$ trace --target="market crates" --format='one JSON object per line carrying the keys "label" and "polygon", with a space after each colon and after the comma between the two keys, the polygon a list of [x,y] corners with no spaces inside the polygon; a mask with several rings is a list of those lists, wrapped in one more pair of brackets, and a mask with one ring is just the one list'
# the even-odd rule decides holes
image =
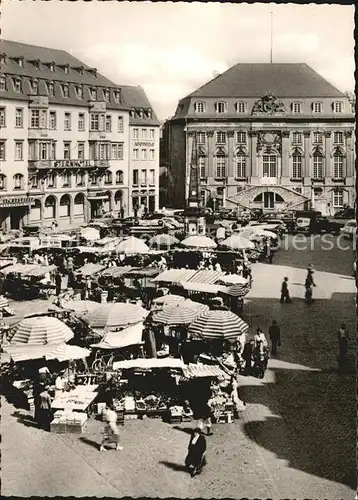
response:
{"label": "market crates", "polygon": [[234,413],[232,412],[223,412],[212,418],[213,422],[214,423],[218,424],[223,423],[233,423],[234,421]]}
{"label": "market crates", "polygon": [[66,429],[67,433],[83,434],[85,431],[87,427],[87,422],[83,422],[85,423],[76,423],[78,424],[68,423],[66,425]]}
{"label": "market crates", "polygon": [[67,426],[65,422],[64,423],[52,422],[50,425],[50,431],[54,433],[62,434],[66,434],[67,432]]}
{"label": "market crates", "polygon": [[131,420],[138,419],[139,417],[139,415],[134,413],[126,413],[124,416],[124,420]]}
{"label": "market crates", "polygon": [[182,416],[179,415],[175,416],[170,415],[169,419],[169,423],[172,424],[178,424],[182,423]]}

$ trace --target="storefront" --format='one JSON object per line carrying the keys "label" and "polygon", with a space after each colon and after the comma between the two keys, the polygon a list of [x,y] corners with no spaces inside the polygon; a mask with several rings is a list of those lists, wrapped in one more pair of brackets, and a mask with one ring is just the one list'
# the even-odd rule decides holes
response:
{"label": "storefront", "polygon": [[101,191],[97,192],[88,194],[87,198],[90,205],[90,219],[97,218],[104,214],[109,203],[110,196],[108,192]]}
{"label": "storefront", "polygon": [[29,212],[31,207],[33,203],[33,199],[27,196],[18,197],[14,196],[8,196],[4,197],[0,197],[0,226],[2,230],[21,229],[24,225],[28,224]]}

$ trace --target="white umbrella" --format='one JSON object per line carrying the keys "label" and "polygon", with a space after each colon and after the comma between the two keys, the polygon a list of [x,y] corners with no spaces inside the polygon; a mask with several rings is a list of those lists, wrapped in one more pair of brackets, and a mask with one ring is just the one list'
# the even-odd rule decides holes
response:
{"label": "white umbrella", "polygon": [[81,228],[80,235],[85,239],[91,241],[99,240],[100,238],[100,233],[96,228],[90,227],[84,227],[86,228]]}
{"label": "white umbrella", "polygon": [[147,253],[149,252],[149,248],[145,243],[145,242],[137,238],[133,237],[128,237],[130,238],[126,239],[117,245],[119,246],[116,247],[116,251],[120,253],[133,254],[142,254]]}
{"label": "white umbrella", "polygon": [[50,352],[45,355],[47,360],[53,359],[57,359],[60,361],[74,360],[79,359],[83,359],[89,356],[91,352],[89,349],[82,348],[78,346],[73,345],[61,344],[54,349]]}
{"label": "white umbrella", "polygon": [[245,238],[240,234],[233,234],[228,238],[221,243],[223,247],[224,246],[233,250],[238,250],[253,249],[256,247],[255,246],[252,242]]}
{"label": "white umbrella", "polygon": [[227,275],[220,278],[220,282],[221,282],[227,285],[243,284],[247,284],[248,280],[241,276],[236,274],[230,274],[232,275]]}
{"label": "white umbrella", "polygon": [[193,236],[191,236],[186,238],[181,242],[184,246],[188,247],[199,248],[216,248],[217,244],[211,239],[205,236],[197,235]]}

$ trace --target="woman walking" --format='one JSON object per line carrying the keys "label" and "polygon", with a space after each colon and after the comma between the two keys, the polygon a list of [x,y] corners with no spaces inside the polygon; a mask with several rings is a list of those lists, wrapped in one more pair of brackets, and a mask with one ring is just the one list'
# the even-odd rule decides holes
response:
{"label": "woman walking", "polygon": [[106,423],[104,431],[104,436],[101,443],[99,451],[106,451],[105,444],[112,443],[116,443],[116,451],[122,450],[123,448],[119,443],[120,439],[119,432],[117,424],[117,415],[114,409],[113,404],[108,404],[103,412],[103,419]]}
{"label": "woman walking", "polygon": [[192,477],[200,473],[203,467],[206,463],[205,453],[206,451],[206,442],[205,438],[202,433],[201,429],[198,427],[193,430],[193,431],[188,447],[188,451],[187,456],[185,460],[185,465],[188,469]]}

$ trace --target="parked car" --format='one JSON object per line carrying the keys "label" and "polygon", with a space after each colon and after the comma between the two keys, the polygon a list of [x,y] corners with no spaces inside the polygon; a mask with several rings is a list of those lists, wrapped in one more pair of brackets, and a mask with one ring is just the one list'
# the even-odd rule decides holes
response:
{"label": "parked car", "polygon": [[336,212],[334,216],[335,219],[353,219],[351,218],[355,217],[355,209],[350,207],[347,207],[343,209]]}
{"label": "parked car", "polygon": [[350,219],[352,220],[347,221],[344,227],[342,229],[341,227],[340,233],[341,235],[350,239],[354,239],[352,238],[356,237],[357,227],[357,221],[354,219]]}
{"label": "parked car", "polygon": [[295,231],[301,233],[313,234],[328,233],[332,233],[338,235],[340,232],[340,225],[337,223],[328,219],[327,217],[320,215],[316,216],[310,217],[298,217],[296,220],[296,226]]}

